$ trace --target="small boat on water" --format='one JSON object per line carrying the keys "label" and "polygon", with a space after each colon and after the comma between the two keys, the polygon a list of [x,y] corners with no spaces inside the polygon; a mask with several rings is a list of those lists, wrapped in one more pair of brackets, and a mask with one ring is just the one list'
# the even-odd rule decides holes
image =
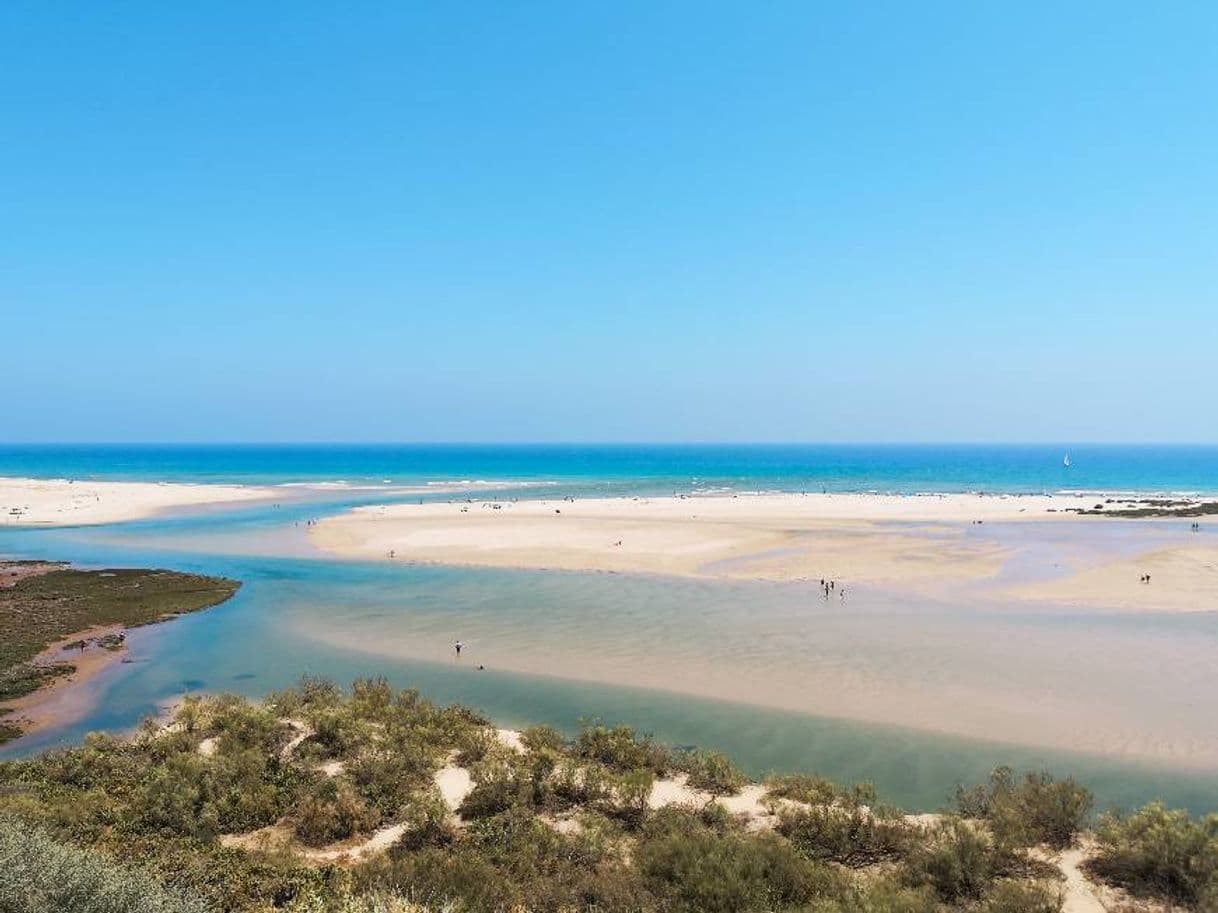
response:
{"label": "small boat on water", "polygon": [[1063,462],[1063,466],[1066,468],[1070,468],[1071,464],[1071,460],[1068,452],[1064,455]]}

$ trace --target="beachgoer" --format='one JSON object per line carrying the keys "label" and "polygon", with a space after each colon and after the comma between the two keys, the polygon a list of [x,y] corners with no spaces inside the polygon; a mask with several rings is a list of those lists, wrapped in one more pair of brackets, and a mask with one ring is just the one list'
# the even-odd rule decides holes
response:
{"label": "beachgoer", "polygon": [[454,644],[456,654],[459,658],[463,647],[463,643],[459,640]]}

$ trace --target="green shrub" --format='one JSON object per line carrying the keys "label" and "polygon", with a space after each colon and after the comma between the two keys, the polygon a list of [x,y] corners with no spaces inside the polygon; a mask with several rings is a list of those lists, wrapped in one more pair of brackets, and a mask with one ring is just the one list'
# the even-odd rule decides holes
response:
{"label": "green shrub", "polygon": [[273,823],[285,812],[296,790],[299,776],[280,767],[276,756],[253,750],[207,759],[192,753],[178,753],[140,774],[131,794],[129,826],[138,831],[209,839],[221,833],[248,831]]}
{"label": "green shrub", "polygon": [[830,780],[816,775],[798,774],[772,776],[766,780],[767,794],[772,797],[783,798],[811,805],[823,805],[833,803],[841,794],[839,787]]}
{"label": "green shrub", "polygon": [[466,797],[458,812],[466,819],[479,819],[494,816],[520,804],[532,805],[533,790],[528,773],[515,758],[507,758],[500,756],[476,765],[471,772],[475,786]]}
{"label": "green shrub", "polygon": [[840,895],[845,890],[842,878],[825,867],[800,856],[786,843],[775,837],[715,833],[703,827],[687,832],[671,832],[661,837],[642,841],[636,852],[636,864],[655,894],[664,899],[664,909],[694,913],[733,913],[746,910],[766,910],[807,903],[819,897]]}
{"label": "green shrub", "polygon": [[498,741],[494,732],[486,728],[471,728],[458,735],[457,742],[458,755],[456,759],[457,763],[463,766],[469,766],[482,760],[494,749],[498,746]]}
{"label": "green shrub", "polygon": [[356,678],[352,685],[349,706],[350,712],[356,716],[376,719],[385,717],[391,710],[397,695],[384,676]]}
{"label": "green shrub", "polygon": [[1184,810],[1169,810],[1159,803],[1152,803],[1132,815],[1110,814],[1102,818],[1097,829],[1098,851],[1089,864],[1090,871],[1103,880],[1123,887],[1135,894],[1160,898],[1205,909],[1218,909],[1218,815],[1212,814],[1196,821]]}
{"label": "green shrub", "polygon": [[670,758],[667,749],[653,742],[649,736],[638,737],[632,728],[627,726],[607,727],[598,723],[584,723],[581,728],[575,747],[576,754],[580,757],[597,762],[621,771],[646,768],[662,776],[669,766]]}
{"label": "green shrub", "polygon": [[781,813],[778,828],[800,851],[812,858],[832,861],[852,867],[868,866],[881,861],[900,858],[908,852],[914,843],[917,833],[901,818],[879,818],[860,805],[843,806],[817,805],[809,808],[787,809]]}
{"label": "green shrub", "polygon": [[979,908],[979,913],[1059,913],[1062,905],[1062,892],[1057,886],[1041,882],[1002,879],[994,883]]}
{"label": "green shrub", "polygon": [[276,751],[284,740],[286,728],[265,708],[250,705],[245,699],[231,695],[223,695],[209,700],[205,710],[200,711],[198,704],[182,706],[176,718],[185,730],[203,728],[208,735],[218,736],[217,748],[220,754],[233,754],[251,750],[269,753]]}
{"label": "green shrub", "polygon": [[579,805],[596,806],[611,798],[614,786],[613,775],[599,764],[583,764],[567,759],[558,765],[549,784],[552,793],[562,806]]}
{"label": "green shrub", "polygon": [[303,743],[299,752],[302,758],[314,761],[352,757],[373,744],[374,740],[369,721],[352,715],[346,707],[337,706],[311,712],[309,717],[314,733]]}
{"label": "green shrub", "polygon": [[956,806],[962,816],[986,820],[997,840],[1015,846],[1026,846],[1043,843],[1057,849],[1072,845],[1087,821],[1093,805],[1093,795],[1072,778],[1058,781],[1046,772],[1028,773],[1018,782],[1010,768],[1002,767],[994,771],[988,783],[967,790],[957,789]]}
{"label": "green shrub", "polygon": [[852,885],[839,896],[821,898],[802,908],[800,913],[939,913],[943,909],[938,902],[934,893],[929,888],[912,888],[889,877],[878,877]]}
{"label": "green shrub", "polygon": [[74,848],[55,841],[43,830],[26,825],[18,819],[0,816],[0,909],[8,913],[48,913],[52,911],[71,911],[75,913],[205,913],[207,906],[201,899],[169,890],[153,876],[143,871],[122,866],[93,851]]}
{"label": "green shrub", "polygon": [[316,790],[302,799],[293,816],[294,832],[301,841],[311,846],[320,846],[347,839],[376,826],[380,818],[349,785],[330,780],[320,784]]}
{"label": "green shrub", "polygon": [[909,854],[906,870],[906,876],[911,886],[929,886],[943,900],[950,903],[981,898],[992,879],[999,873],[991,840],[968,824],[957,819],[952,819],[942,823],[932,834],[929,843],[917,847]]}
{"label": "green shrub", "polygon": [[363,867],[357,874],[357,883],[363,890],[388,891],[406,897],[426,908],[443,908],[452,898],[460,898],[459,911],[473,913],[496,913],[508,909],[514,894],[511,882],[488,860],[465,847],[447,848],[427,847],[417,852],[402,856],[391,861],[378,860]]}
{"label": "green shrub", "polygon": [[640,824],[649,810],[649,801],[655,778],[650,770],[641,769],[624,773],[615,778],[613,786],[614,797],[616,801],[615,811],[625,821],[632,826]]}
{"label": "green shrub", "polygon": [[695,751],[681,758],[680,765],[688,773],[688,785],[693,788],[703,790],[717,796],[735,795],[748,781],[747,777],[731,760],[721,753],[708,751]]}
{"label": "green shrub", "polygon": [[393,816],[426,781],[433,768],[432,760],[426,752],[396,749],[390,750],[375,749],[362,754],[354,760],[347,763],[344,772],[362,797],[383,815]]}
{"label": "green shrub", "polygon": [[566,741],[558,731],[552,727],[543,725],[526,728],[521,734],[521,742],[529,752],[561,752],[566,746]]}

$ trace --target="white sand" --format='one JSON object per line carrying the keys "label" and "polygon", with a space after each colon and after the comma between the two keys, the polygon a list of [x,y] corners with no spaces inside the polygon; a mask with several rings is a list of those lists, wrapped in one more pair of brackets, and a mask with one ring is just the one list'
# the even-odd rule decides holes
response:
{"label": "white sand", "polygon": [[448,764],[437,772],[434,777],[434,782],[450,811],[456,813],[473,788],[473,783],[470,773],[466,768],[452,764]]}
{"label": "white sand", "polygon": [[79,481],[59,479],[0,478],[0,526],[33,526],[90,525],[142,519],[169,509],[274,498],[275,489],[249,486],[173,483]]}
{"label": "white sand", "polygon": [[320,764],[317,769],[326,776],[332,778],[338,776],[344,772],[346,767],[346,762],[339,760],[332,760]]}
{"label": "white sand", "polygon": [[501,728],[495,731],[496,738],[499,744],[511,751],[518,753],[525,753],[525,747],[522,741],[521,733],[515,730]]}
{"label": "white sand", "polygon": [[[783,494],[734,497],[558,500],[508,502],[463,502],[364,507],[319,522],[310,533],[320,549],[344,557],[395,559],[466,565],[791,579],[824,577],[857,581],[925,576],[970,578],[994,573],[1003,555],[994,545],[967,541],[962,533],[972,520],[1008,520],[1062,516],[1045,512],[1051,507],[1081,506],[1074,497],[898,496],[826,494]],[[890,521],[910,526],[877,530],[877,524]]]}
{"label": "white sand", "polygon": [[[676,497],[405,504],[363,507],[321,521],[309,531],[319,549],[343,557],[502,567],[784,580],[828,578],[850,583],[899,583],[902,588],[983,581],[996,574],[1010,554],[991,538],[969,534],[977,522],[1148,522],[1085,517],[1065,511],[1091,507],[1104,499],[1094,495],[993,496],[970,494],[907,496],[847,494],[778,494],[687,498]],[[1168,598],[1160,608],[1214,608],[1196,587],[1200,573],[1178,578],[1179,598]],[[1010,595],[1026,598],[1051,598],[1060,591],[1028,589]],[[1163,573],[1164,588],[1177,575]],[[1078,585],[1090,593],[1090,580]]]}

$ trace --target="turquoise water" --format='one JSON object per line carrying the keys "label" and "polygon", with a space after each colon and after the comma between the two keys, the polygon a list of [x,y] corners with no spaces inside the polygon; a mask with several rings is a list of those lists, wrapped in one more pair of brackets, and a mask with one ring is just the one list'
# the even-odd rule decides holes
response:
{"label": "turquoise water", "polygon": [[[1218,492],[1218,446],[1072,445],[1068,442],[1037,445],[282,445],[0,445],[0,475],[15,476],[269,483],[333,480],[370,483],[482,479],[559,482],[580,492],[645,493],[712,488],[906,492],[975,490],[1017,492],[1077,490]],[[1073,463],[1068,469],[1061,464],[1067,451]]]}
{"label": "turquoise water", "polygon": [[[849,614],[819,607],[800,587],[327,561],[312,553],[296,521],[386,498],[378,492],[329,492],[271,508],[261,505],[91,528],[0,530],[0,554],[73,560],[84,565],[151,565],[230,576],[245,582],[236,599],[207,612],[132,632],[131,663],[112,667],[97,682],[98,703],[81,722],[39,734],[0,751],[2,758],[78,741],[89,730],[124,731],[177,695],[190,691],[233,691],[257,697],[311,672],[343,681],[378,673],[441,702],[460,701],[482,710],[504,726],[550,723],[571,733],[587,717],[630,723],[672,744],[711,746],[736,756],[750,771],[816,770],[837,779],[873,779],[885,798],[917,810],[939,808],[956,784],[979,781],[998,763],[1076,774],[1096,791],[1102,805],[1133,805],[1157,797],[1197,811],[1218,808],[1218,777],[1213,773],[941,735],[904,727],[760,707],[653,687],[629,687],[588,680],[599,662],[639,663],[641,685],[650,661],[711,674],[715,665],[773,663],[775,684],[783,677],[782,656],[811,656],[827,670],[863,670],[872,685],[944,702],[982,688],[997,703],[1040,686],[1047,704],[1062,699],[1078,662],[1090,663],[1091,691],[1071,698],[1097,706],[1097,715],[1128,709],[1132,721],[1177,718],[1183,727],[1213,719],[1218,615],[1168,617],[977,614],[949,606],[909,605],[866,591],[853,596]],[[856,490],[1038,489],[1061,471],[1059,448],[190,448],[6,448],[0,449],[0,474],[260,482],[336,480],[401,483],[485,478],[556,482],[568,490],[621,492],[711,487],[726,480],[742,490],[822,486]],[[1097,450],[1092,475],[1113,488],[1213,490],[1214,448],[1138,451],[1122,469],[1118,450]],[[460,664],[434,645],[464,636],[473,649],[532,650],[586,662],[588,675],[562,678]],[[1088,465],[1088,450],[1071,451],[1076,465]],[[827,691],[815,697],[830,707],[840,696]],[[987,713],[985,700],[958,712]],[[1168,467],[1152,485],[1155,464]]]}

